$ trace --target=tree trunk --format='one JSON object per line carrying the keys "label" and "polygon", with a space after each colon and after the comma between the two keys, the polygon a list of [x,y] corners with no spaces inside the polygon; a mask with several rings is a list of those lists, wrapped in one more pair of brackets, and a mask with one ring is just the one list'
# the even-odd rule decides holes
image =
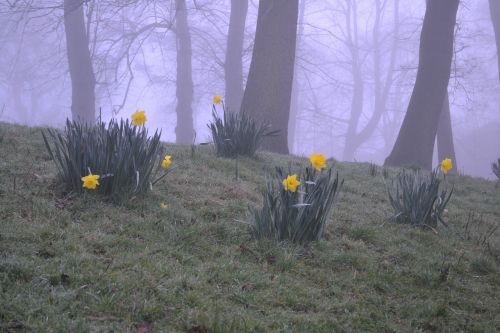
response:
{"label": "tree trunk", "polygon": [[441,0],[439,1],[429,1],[427,7],[422,29],[420,41],[419,64],[415,85],[406,114],[397,139],[392,151],[385,161],[385,165],[398,166],[413,165],[432,170],[432,161],[435,138],[442,108],[449,81],[453,51],[454,31],[459,0]]}
{"label": "tree trunk", "polygon": [[[288,146],[291,153],[295,152],[295,145],[297,129],[297,118],[299,113],[300,93],[298,78],[298,74],[297,57],[295,57],[294,72],[292,87],[292,93],[290,109],[290,113],[288,131]],[[304,22],[306,0],[299,0],[300,2],[298,25],[297,41],[296,48],[296,56],[298,53],[298,49],[300,48],[301,40],[303,35],[304,27],[303,20]]]}
{"label": "tree trunk", "polygon": [[24,125],[30,125],[30,116],[27,108],[23,100],[23,96],[25,96],[25,91],[23,87],[23,79],[17,69],[13,74],[10,80],[10,98],[12,96],[15,113],[18,117],[16,122],[20,123]]}
{"label": "tree trunk", "polygon": [[224,67],[225,71],[225,103],[226,109],[230,112],[239,112],[243,95],[243,63],[242,59],[243,53],[244,37],[246,18],[248,10],[248,0],[231,0],[231,10],[226,51],[226,58]]}
{"label": "tree trunk", "polygon": [[498,0],[489,0],[490,14],[493,25],[495,36],[497,51],[497,58],[498,64],[499,78],[500,80],[500,1]]}
{"label": "tree trunk", "polygon": [[177,123],[175,131],[176,135],[176,142],[182,144],[192,144],[194,139],[195,132],[194,131],[192,106],[193,92],[192,67],[192,51],[191,38],[188,24],[186,0],[176,0],[176,32],[177,66],[176,92],[177,102],[176,112],[177,114]]}
{"label": "tree trunk", "polygon": [[363,112],[364,86],[361,70],[361,65],[353,60],[352,72],[353,78],[353,93],[351,101],[351,113],[347,130],[345,143],[344,147],[343,158],[344,161],[352,161],[354,158],[354,153],[360,144],[357,140],[357,129],[360,118]]}
{"label": "tree trunk", "polygon": [[264,147],[270,151],[288,154],[288,129],[295,56],[298,13],[298,0],[260,0],[259,6],[254,48],[247,83],[242,102],[241,110],[258,121],[268,121],[271,125],[272,130],[279,130],[280,134],[266,140]]}
{"label": "tree trunk", "polygon": [[72,104],[71,108],[73,121],[76,121],[91,124],[95,122],[95,78],[89,48],[89,44],[84,19],[83,2],[80,0],[64,0],[64,22],[66,38],[67,52],[68,63],[72,86]]}
{"label": "tree trunk", "polygon": [[451,121],[450,108],[449,102],[448,93],[446,93],[441,112],[437,133],[437,138],[438,160],[441,161],[446,158],[449,158],[453,160],[454,167],[453,171],[456,171],[458,167],[455,151],[453,139],[453,134]]}
{"label": "tree trunk", "polygon": [[[375,92],[373,112],[365,126],[361,130],[357,130],[360,118],[363,112],[363,95],[364,87],[361,58],[359,54],[359,49],[357,25],[357,13],[356,2],[352,1],[353,23],[353,34],[347,33],[350,39],[352,62],[353,90],[351,115],[346,136],[343,159],[346,160],[353,160],[356,150],[371,137],[377,128],[384,113],[385,114],[388,97],[394,82],[394,72],[396,63],[399,38],[399,0],[394,0],[394,36],[389,58],[389,63],[386,74],[384,79],[382,72],[382,60],[381,39],[380,32],[381,22],[384,12],[384,6],[380,0],[375,0],[375,7],[376,11],[372,34],[373,46],[374,88]],[[349,16],[352,8],[348,7],[348,14]],[[351,25],[349,21],[346,21],[347,26]]]}

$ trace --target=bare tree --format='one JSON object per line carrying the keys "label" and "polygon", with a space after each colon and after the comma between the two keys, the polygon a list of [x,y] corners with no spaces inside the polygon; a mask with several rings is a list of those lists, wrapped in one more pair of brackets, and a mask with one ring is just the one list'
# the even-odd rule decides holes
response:
{"label": "bare tree", "polygon": [[489,0],[490,14],[493,25],[495,36],[497,51],[498,55],[497,56],[498,62],[499,80],[500,78],[500,1],[496,0]]}
{"label": "bare tree", "polygon": [[292,95],[291,100],[289,121],[288,132],[288,145],[290,152],[295,152],[295,144],[297,129],[297,119],[299,111],[300,93],[299,81],[298,77],[299,75],[298,60],[297,55],[299,51],[301,43],[302,38],[304,33],[304,20],[306,4],[306,0],[299,0],[299,6],[298,31],[297,35],[296,56],[294,68],[294,73],[292,87]]}
{"label": "bare tree", "polygon": [[[457,162],[453,138],[453,133],[451,119],[449,96],[448,91],[446,91],[445,97],[443,102],[436,138],[438,154],[438,160],[442,161],[447,158],[453,159],[454,165],[454,169],[451,171],[455,173],[458,168],[458,162]],[[426,4],[428,4],[430,0],[426,0]]]}
{"label": "bare tree", "polygon": [[412,164],[428,169],[432,169],[432,161],[434,145],[438,125],[449,81],[453,54],[454,31],[459,0],[445,0],[441,1],[429,1],[427,7],[422,28],[420,41],[419,64],[416,81],[407,112],[400,130],[398,137],[391,153],[385,160],[385,165],[400,166]]}
{"label": "bare tree", "polygon": [[451,158],[454,162],[454,168],[455,172],[458,168],[458,165],[456,157],[453,139],[453,133],[451,119],[449,98],[448,93],[446,93],[441,112],[437,133],[437,139],[438,159],[442,160],[446,158]]}
{"label": "bare tree", "polygon": [[177,81],[176,86],[177,106],[176,110],[177,116],[177,125],[175,130],[177,143],[185,144],[189,144],[193,142],[195,133],[194,131],[192,106],[193,94],[192,65],[192,52],[191,37],[189,29],[186,2],[185,0],[176,0],[176,25],[177,63]]}
{"label": "bare tree", "polygon": [[227,109],[231,112],[239,112],[243,95],[243,59],[242,61],[245,28],[246,18],[248,10],[248,0],[231,0],[231,7],[230,20],[228,30],[228,37],[226,49],[226,55],[224,67],[225,73],[225,102]]}
{"label": "bare tree", "polygon": [[64,24],[66,37],[67,53],[68,63],[72,86],[72,105],[71,107],[73,120],[86,123],[93,123],[95,120],[95,86],[96,82],[93,69],[89,48],[89,41],[85,24],[83,6],[82,0],[64,0]]}
{"label": "bare tree", "polygon": [[364,87],[364,82],[362,70],[362,64],[364,56],[359,53],[361,48],[358,35],[357,10],[356,1],[350,0],[346,0],[346,41],[351,57],[351,70],[353,81],[353,91],[351,107],[351,114],[346,135],[346,143],[344,149],[343,160],[352,160],[357,149],[371,137],[377,128],[384,112],[385,112],[390,91],[394,82],[394,73],[396,62],[398,46],[399,30],[399,0],[394,0],[394,22],[393,31],[391,31],[392,39],[392,44],[389,51],[388,64],[385,76],[382,72],[382,64],[384,60],[382,56],[382,48],[381,21],[388,3],[388,0],[375,0],[375,10],[372,34],[373,51],[374,95],[373,112],[364,127],[358,130],[360,119],[363,113]]}
{"label": "bare tree", "polygon": [[266,120],[270,122],[273,130],[280,130],[279,135],[268,139],[264,147],[270,151],[288,154],[288,128],[292,86],[295,59],[298,11],[298,0],[261,0],[259,6],[254,48],[247,83],[242,102],[241,111],[245,112],[255,119],[261,121]]}

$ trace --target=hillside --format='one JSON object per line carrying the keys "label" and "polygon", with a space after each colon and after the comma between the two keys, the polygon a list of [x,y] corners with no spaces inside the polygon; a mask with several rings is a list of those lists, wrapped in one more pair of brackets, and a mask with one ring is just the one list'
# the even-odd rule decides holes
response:
{"label": "hillside", "polygon": [[[189,146],[168,145],[174,168],[147,198],[134,200],[124,207],[105,203],[90,193],[82,198],[66,194],[56,180],[55,167],[48,157],[41,138],[41,130],[0,124],[0,332],[363,332],[500,332],[500,229],[483,242],[485,232],[500,221],[500,189],[495,182],[454,175],[448,177],[455,190],[446,215],[450,228],[439,227],[438,234],[388,222],[391,210],[387,199],[383,176],[370,176],[369,164],[333,163],[346,182],[325,237],[319,244],[304,247],[253,240],[244,224],[234,221],[246,219],[247,206],[260,204],[260,193],[266,174],[277,165],[306,165],[307,159],[260,152],[257,160],[239,159],[236,180],[235,161],[215,158],[209,147],[198,147],[193,157]],[[162,202],[168,202],[167,210],[160,207]],[[389,170],[391,176],[398,170]]]}

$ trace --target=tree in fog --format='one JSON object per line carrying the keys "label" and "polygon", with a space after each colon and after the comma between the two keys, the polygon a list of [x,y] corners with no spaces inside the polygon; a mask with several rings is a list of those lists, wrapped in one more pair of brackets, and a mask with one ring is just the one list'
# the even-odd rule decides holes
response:
{"label": "tree in fog", "polygon": [[496,43],[497,51],[498,68],[499,74],[499,80],[500,78],[500,1],[498,0],[489,0],[490,14],[493,25]]}
{"label": "tree in fog", "polygon": [[[364,106],[364,79],[362,71],[363,60],[367,56],[361,53],[364,47],[360,45],[358,27],[358,13],[356,1],[346,0],[344,12],[345,18],[345,38],[343,42],[347,47],[350,55],[351,71],[353,83],[353,90],[351,104],[351,115],[349,119],[343,156],[343,160],[353,160],[357,149],[371,138],[378,126],[386,109],[390,92],[394,82],[394,75],[397,57],[399,33],[399,0],[393,0],[393,28],[388,38],[381,33],[381,26],[383,17],[388,6],[388,0],[374,0],[375,9],[371,40],[373,46],[369,51],[373,56],[373,70],[374,92],[373,111],[367,122],[362,128],[358,129]],[[383,57],[383,39],[391,40],[391,46],[387,51],[388,57]]]}
{"label": "tree in fog", "polygon": [[297,119],[299,115],[299,108],[300,94],[298,58],[299,50],[301,46],[302,42],[302,38],[304,33],[304,20],[306,4],[306,0],[299,0],[299,10],[298,27],[296,47],[296,55],[295,59],[293,80],[292,87],[292,94],[291,99],[289,120],[288,133],[288,148],[291,153],[295,152],[295,144],[297,137]]}
{"label": "tree in fog", "polygon": [[225,79],[225,104],[229,112],[239,112],[243,95],[243,59],[242,61],[244,40],[245,26],[248,9],[248,0],[231,0],[231,8],[226,50],[226,56],[224,65]]}
{"label": "tree in fog", "polygon": [[420,41],[419,62],[417,76],[407,112],[392,151],[386,159],[384,164],[393,166],[414,165],[428,169],[432,169],[432,161],[435,138],[449,82],[453,52],[454,32],[459,0],[447,0],[443,1],[428,1],[421,33]]}
{"label": "tree in fog", "polygon": [[454,172],[458,169],[458,164],[455,151],[454,143],[454,139],[451,119],[450,106],[448,92],[446,92],[441,111],[436,137],[438,158],[441,161],[446,158],[451,158],[454,162],[454,170],[451,171]]}
{"label": "tree in fog", "polygon": [[186,144],[192,144],[195,134],[193,123],[193,112],[192,108],[193,92],[192,67],[192,52],[191,37],[189,29],[186,2],[185,0],[176,0],[176,18],[175,25],[176,29],[177,61],[176,91],[177,103],[176,111],[177,117],[177,125],[175,131],[177,143]]}
{"label": "tree in fog", "polygon": [[68,63],[72,86],[72,103],[71,108],[73,120],[86,123],[93,123],[95,120],[95,86],[96,82],[89,49],[89,39],[86,30],[83,7],[83,2],[80,0],[64,0],[64,23],[66,39]]}
{"label": "tree in fog", "polygon": [[264,147],[270,151],[288,154],[288,127],[295,58],[298,12],[298,0],[260,0],[259,6],[254,48],[247,83],[242,102],[241,111],[246,113],[258,121],[269,121],[273,130],[280,130],[279,136],[267,139]]}
{"label": "tree in fog", "polygon": [[[439,161],[449,158],[454,161],[454,169],[451,171],[455,173],[458,168],[458,164],[455,151],[454,142],[453,129],[451,119],[449,96],[448,91],[446,91],[445,96],[442,107],[437,130],[436,139],[438,158]],[[430,0],[426,0],[426,4],[428,5]]]}

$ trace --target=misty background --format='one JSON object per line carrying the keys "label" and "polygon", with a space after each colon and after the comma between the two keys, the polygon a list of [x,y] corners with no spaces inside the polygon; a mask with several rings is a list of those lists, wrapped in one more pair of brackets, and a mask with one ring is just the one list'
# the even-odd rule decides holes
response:
{"label": "misty background", "polygon": [[[196,143],[210,141],[207,125],[211,118],[213,95],[222,95],[231,109],[239,107],[251,64],[256,31],[259,1],[176,1],[91,0],[83,2],[83,17],[95,82],[95,107],[101,119],[128,118],[137,108],[146,110],[149,130],[161,129],[163,141],[188,143],[193,134],[180,141],[176,131],[179,108],[192,109],[192,121]],[[321,152],[338,160],[383,163],[391,151],[406,113],[418,70],[420,34],[426,7],[425,1],[403,0],[299,0],[295,59],[288,131],[288,148],[291,153],[299,155]],[[67,118],[71,119],[72,83],[69,71],[64,4],[71,2],[81,6],[82,0],[4,1],[0,5],[0,121],[25,125],[63,127]],[[456,160],[459,172],[493,179],[491,163],[500,157],[500,89],[497,52],[488,0],[461,1],[455,28],[454,49],[448,90]],[[227,85],[226,69],[239,65],[228,62],[230,51],[235,51],[241,61],[241,78]],[[234,25],[243,27],[242,43],[228,37],[232,12]],[[191,92],[179,95],[179,85],[193,88]],[[234,100],[226,100],[227,87],[234,90]],[[433,165],[437,165],[439,156],[435,153]],[[180,7],[185,15],[178,15]]]}

